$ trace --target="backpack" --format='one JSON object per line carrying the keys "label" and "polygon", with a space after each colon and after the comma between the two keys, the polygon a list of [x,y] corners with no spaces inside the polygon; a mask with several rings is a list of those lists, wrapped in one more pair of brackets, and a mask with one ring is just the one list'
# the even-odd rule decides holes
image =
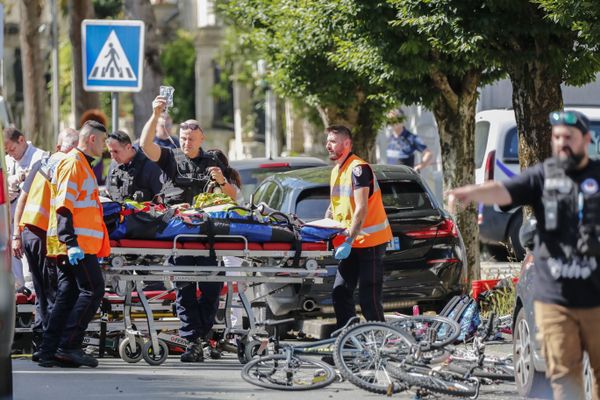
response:
{"label": "backpack", "polygon": [[440,314],[441,316],[449,318],[457,322],[460,326],[460,333],[457,339],[459,341],[464,341],[470,339],[476,332],[481,322],[479,305],[475,300],[468,295],[455,295],[443,309]]}

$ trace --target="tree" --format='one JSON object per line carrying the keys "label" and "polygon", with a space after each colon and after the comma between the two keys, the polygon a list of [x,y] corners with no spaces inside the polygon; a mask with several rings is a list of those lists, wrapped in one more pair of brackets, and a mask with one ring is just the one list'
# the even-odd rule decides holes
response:
{"label": "tree", "polygon": [[158,95],[163,75],[160,60],[159,37],[156,19],[154,13],[152,6],[148,0],[125,0],[125,14],[127,19],[137,19],[145,22],[145,37],[143,83],[142,90],[138,93],[133,94],[134,133],[136,137],[140,135],[143,127],[152,109],[152,101]]}
{"label": "tree", "polygon": [[[231,17],[250,31],[243,39],[253,42],[272,66],[271,82],[283,95],[307,101],[320,109],[324,121],[335,120],[355,126],[355,150],[370,157],[377,129],[384,120],[385,113],[393,104],[418,102],[432,107],[439,126],[445,171],[444,181],[447,188],[472,182],[474,177],[474,146],[473,141],[475,108],[479,83],[490,81],[495,75],[478,49],[478,40],[467,36],[457,28],[454,19],[420,1],[400,1],[376,2],[363,0],[311,1],[265,1],[238,2],[226,9]],[[478,233],[474,207],[467,212],[459,213],[458,220],[466,244],[477,243]],[[470,245],[466,262],[473,277],[478,277],[478,246]],[[438,11],[435,16],[426,17],[430,11]]]}
{"label": "tree", "polygon": [[44,78],[45,64],[40,45],[40,33],[41,17],[43,5],[41,0],[29,1],[19,0],[20,24],[19,37],[21,46],[24,96],[24,108],[23,131],[34,144],[43,148],[49,148],[52,139],[48,128],[46,115],[47,91]]}
{"label": "tree", "polygon": [[164,71],[164,84],[174,87],[174,103],[173,107],[169,112],[174,121],[184,121],[196,115],[195,108],[195,93],[193,89],[195,85],[195,71],[196,53],[193,36],[187,32],[181,30],[176,33],[175,38],[169,41],[165,46],[160,55],[160,62]]}
{"label": "tree", "polygon": [[[562,82],[578,85],[586,83],[594,79],[595,72],[599,70],[600,65],[598,53],[580,38],[580,34],[554,21],[538,6],[537,1],[526,1],[514,0],[501,2],[492,0],[487,0],[476,11],[477,18],[472,21],[468,29],[483,37],[489,48],[489,56],[493,58],[510,77],[513,88],[513,103],[519,134],[519,151],[520,165],[524,168],[541,161],[550,155],[550,127],[548,119],[549,112],[562,108],[563,104],[561,86]],[[453,0],[452,4],[460,5],[460,0]],[[462,12],[473,14],[473,10],[466,10]],[[574,2],[568,2],[575,8]]]}
{"label": "tree", "polygon": [[88,92],[83,89],[82,53],[81,30],[81,24],[84,19],[89,18],[93,18],[94,14],[93,8],[90,0],[68,0],[68,12],[70,21],[69,28],[69,37],[72,47],[71,53],[72,57],[73,75],[72,79],[73,109],[76,125],[78,124],[82,115],[86,110],[99,108],[100,105],[98,93],[92,92]]}
{"label": "tree", "polygon": [[248,0],[234,1],[223,1],[221,9],[232,25],[238,27],[239,41],[254,47],[261,58],[267,62],[268,70],[266,78],[271,86],[279,95],[302,101],[318,109],[324,124],[340,123],[348,125],[353,129],[355,137],[355,149],[360,155],[369,160],[374,158],[374,140],[378,128],[383,121],[385,112],[398,99],[384,94],[377,85],[371,83],[365,77],[345,71],[327,56],[335,46],[334,37],[313,18],[320,10],[318,1],[268,0]]}

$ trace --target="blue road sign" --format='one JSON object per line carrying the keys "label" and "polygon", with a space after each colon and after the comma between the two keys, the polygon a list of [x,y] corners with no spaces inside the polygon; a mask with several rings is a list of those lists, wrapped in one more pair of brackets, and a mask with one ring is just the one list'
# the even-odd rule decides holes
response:
{"label": "blue road sign", "polygon": [[123,20],[83,20],[82,25],[82,47],[83,81],[84,91],[136,92],[141,90],[143,79],[143,67],[144,35],[145,29],[143,21]]}

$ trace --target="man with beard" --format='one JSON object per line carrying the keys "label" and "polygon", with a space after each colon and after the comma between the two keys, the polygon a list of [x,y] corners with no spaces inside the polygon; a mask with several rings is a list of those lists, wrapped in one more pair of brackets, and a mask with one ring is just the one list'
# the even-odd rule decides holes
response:
{"label": "man with beard", "polygon": [[341,223],[346,229],[341,234],[347,238],[340,244],[336,242],[335,258],[340,261],[333,287],[332,298],[338,328],[343,327],[347,321],[356,315],[353,294],[359,281],[359,298],[362,312],[367,321],[384,321],[382,298],[383,270],[382,260],[387,244],[392,238],[391,230],[383,204],[381,192],[375,176],[369,164],[352,153],[352,134],[346,126],[334,125],[326,128],[327,138],[326,148],[329,154],[329,159],[336,162],[331,174],[331,202],[326,216]]}
{"label": "man with beard", "polygon": [[534,309],[536,322],[542,338],[542,348],[547,364],[546,374],[550,378],[554,399],[584,399],[582,367],[583,351],[588,352],[595,379],[593,391],[595,399],[599,393],[597,384],[600,380],[600,295],[600,269],[598,265],[600,250],[598,238],[600,219],[600,161],[589,159],[588,147],[591,142],[588,119],[584,114],[574,111],[558,111],[550,114],[552,157],[526,170],[510,180],[502,182],[492,181],[479,185],[467,185],[448,192],[449,207],[452,211],[456,203],[478,202],[490,205],[497,204],[505,208],[528,205],[532,207],[537,223],[534,252]]}

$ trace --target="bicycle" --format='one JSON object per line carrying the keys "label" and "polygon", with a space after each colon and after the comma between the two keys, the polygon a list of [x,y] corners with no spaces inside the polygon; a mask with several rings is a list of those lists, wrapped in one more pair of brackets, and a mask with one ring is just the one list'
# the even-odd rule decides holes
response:
{"label": "bicycle", "polygon": [[336,378],[336,372],[329,364],[321,360],[307,358],[307,356],[320,356],[332,354],[331,346],[335,343],[337,333],[358,320],[357,318],[350,319],[345,327],[333,332],[330,338],[300,345],[280,344],[277,329],[278,325],[294,322],[293,318],[275,321],[269,320],[257,323],[257,326],[274,327],[273,336],[261,342],[261,346],[255,347],[254,354],[265,354],[267,347],[270,342],[274,344],[273,348],[274,354],[259,357],[247,363],[242,370],[242,378],[247,382],[257,386],[271,389],[291,391],[308,390],[322,388],[332,383]]}

